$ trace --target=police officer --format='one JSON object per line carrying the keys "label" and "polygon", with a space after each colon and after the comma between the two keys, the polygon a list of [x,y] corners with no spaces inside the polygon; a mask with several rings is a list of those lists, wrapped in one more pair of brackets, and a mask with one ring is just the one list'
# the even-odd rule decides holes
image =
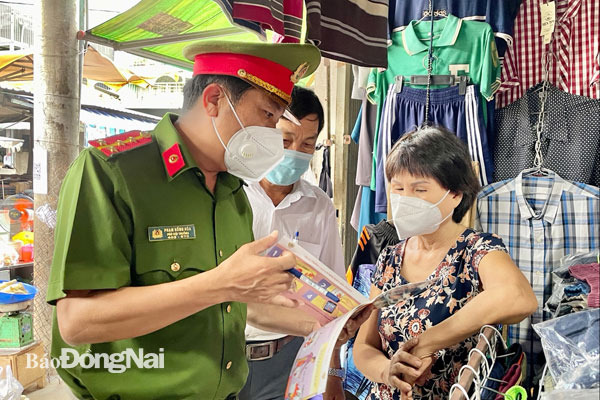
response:
{"label": "police officer", "polygon": [[51,357],[61,357],[58,372],[79,399],[232,399],[244,385],[247,373],[244,331],[247,303],[265,303],[292,307],[294,303],[280,295],[291,284],[291,275],[285,271],[295,264],[291,253],[275,259],[259,255],[276,241],[276,233],[253,242],[252,213],[242,186],[244,181],[259,181],[284,157],[281,133],[274,128],[290,100],[293,85],[303,76],[314,72],[320,61],[319,51],[312,45],[205,42],[185,48],[184,55],[194,62],[194,77],[184,88],[184,114],[167,114],[152,132],[131,132],[91,142],[93,147],[83,150],[67,172],[60,194],[53,261],[47,301],[55,306]]}

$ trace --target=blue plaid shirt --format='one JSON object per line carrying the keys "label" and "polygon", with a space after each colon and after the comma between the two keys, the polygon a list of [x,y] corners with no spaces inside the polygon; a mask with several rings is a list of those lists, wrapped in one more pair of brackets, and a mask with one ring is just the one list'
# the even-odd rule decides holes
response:
{"label": "blue plaid shirt", "polygon": [[[543,306],[552,293],[552,270],[559,267],[561,258],[566,255],[578,252],[588,252],[600,246],[600,189],[594,186],[566,181],[550,170],[547,177],[525,176],[521,173],[514,179],[502,181],[486,186],[478,196],[476,229],[497,234],[503,239],[512,258],[531,284],[538,301],[538,308],[534,314],[520,323],[509,327],[508,334],[511,343],[518,342],[522,344],[530,365],[534,364],[542,350],[539,338],[534,332],[531,325],[552,317],[547,313],[543,312]],[[533,368],[527,372],[533,376]]]}

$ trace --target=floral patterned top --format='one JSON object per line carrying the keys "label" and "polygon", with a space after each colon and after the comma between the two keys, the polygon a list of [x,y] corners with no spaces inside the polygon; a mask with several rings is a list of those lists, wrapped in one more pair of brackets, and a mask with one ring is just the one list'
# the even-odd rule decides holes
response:
{"label": "floral patterned top", "polygon": [[[430,276],[434,282],[432,286],[415,298],[399,303],[395,306],[382,309],[379,316],[378,327],[383,349],[390,358],[399,349],[400,345],[454,314],[480,292],[478,269],[480,260],[491,251],[507,251],[501,239],[493,234],[476,232],[467,228],[457,240],[444,259]],[[452,347],[445,349],[442,356],[435,362],[431,370],[432,376],[423,386],[414,386],[413,391],[413,399],[438,399],[447,398],[450,388],[455,382],[460,368],[467,363],[468,353],[477,343],[477,334]],[[402,260],[405,252],[406,239],[393,246],[387,247],[379,257],[372,283],[383,292],[396,286],[408,283],[401,275]],[[399,391],[384,384],[374,383],[367,400],[399,400],[401,396]]]}

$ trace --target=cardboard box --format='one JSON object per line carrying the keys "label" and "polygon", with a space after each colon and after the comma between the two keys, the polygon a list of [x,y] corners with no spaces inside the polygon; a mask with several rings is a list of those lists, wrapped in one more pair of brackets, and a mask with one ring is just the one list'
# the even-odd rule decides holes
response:
{"label": "cardboard box", "polygon": [[[15,377],[22,385],[25,389],[35,385],[39,388],[45,387],[46,383],[46,370],[43,366],[42,360],[46,357],[42,343],[37,342],[24,348],[11,350],[5,349],[0,349],[0,367],[4,368],[10,364],[12,372]],[[28,354],[34,355],[36,360],[40,361],[37,366],[28,367]]]}

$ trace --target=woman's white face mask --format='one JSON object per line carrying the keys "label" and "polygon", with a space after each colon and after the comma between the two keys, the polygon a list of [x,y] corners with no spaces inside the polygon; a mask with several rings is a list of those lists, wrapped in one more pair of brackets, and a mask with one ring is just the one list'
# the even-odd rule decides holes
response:
{"label": "woman's white face mask", "polygon": [[393,221],[397,232],[400,239],[406,239],[410,237],[432,233],[436,231],[442,223],[453,215],[453,211],[449,213],[446,217],[442,217],[441,211],[438,207],[446,198],[450,192],[449,189],[440,200],[434,204],[422,199],[415,197],[404,196],[396,193],[390,193],[390,199]]}
{"label": "woman's white face mask", "polygon": [[218,138],[225,149],[224,161],[228,172],[233,175],[250,182],[257,182],[264,178],[274,167],[281,162],[284,156],[283,134],[279,129],[260,126],[250,126],[244,127],[233,106],[227,95],[225,94],[228,103],[241,128],[230,139],[226,146],[217,129],[214,117],[212,119],[213,127]]}

